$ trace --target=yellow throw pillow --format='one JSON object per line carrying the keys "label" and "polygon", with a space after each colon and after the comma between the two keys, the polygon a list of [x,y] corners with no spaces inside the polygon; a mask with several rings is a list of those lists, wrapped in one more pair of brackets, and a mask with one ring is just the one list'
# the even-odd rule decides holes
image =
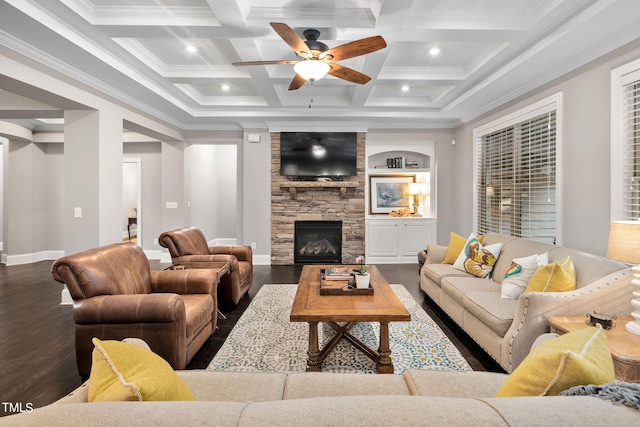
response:
{"label": "yellow throw pillow", "polygon": [[180,400],[194,400],[194,396],[184,381],[178,376],[167,362],[155,353],[133,344],[109,340],[102,341],[94,337],[93,342],[95,346],[92,355],[92,366],[88,386],[88,402],[111,401],[157,401]]}
{"label": "yellow throw pillow", "polygon": [[[442,264],[454,264],[454,263],[464,248],[468,238],[458,235],[457,233],[451,232],[450,235],[450,240],[445,258]],[[481,243],[483,242],[484,236],[479,236],[477,240]]]}
{"label": "yellow throw pillow", "polygon": [[506,380],[497,393],[497,397],[532,396],[554,396],[565,390],[578,385],[599,385],[613,382],[615,378],[613,362],[605,333],[601,326],[587,327],[577,331],[571,332],[541,344],[534,348],[531,352]]}
{"label": "yellow throw pillow", "polygon": [[574,290],[576,287],[576,276],[575,269],[570,257],[568,257],[560,261],[548,264],[537,269],[526,287],[526,292],[561,292]]}

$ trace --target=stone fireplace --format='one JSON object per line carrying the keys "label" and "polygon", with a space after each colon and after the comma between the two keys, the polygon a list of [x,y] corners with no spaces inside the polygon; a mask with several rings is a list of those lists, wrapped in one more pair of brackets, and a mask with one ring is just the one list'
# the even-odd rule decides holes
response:
{"label": "stone fireplace", "polygon": [[365,253],[365,187],[364,183],[365,177],[365,133],[358,133],[357,146],[358,157],[357,164],[358,175],[351,177],[344,177],[344,182],[292,182],[289,177],[280,175],[280,133],[271,133],[271,265],[291,265],[297,262],[308,263],[304,260],[295,260],[295,223],[313,221],[341,221],[341,259],[335,261],[343,264],[354,263],[356,257]]}

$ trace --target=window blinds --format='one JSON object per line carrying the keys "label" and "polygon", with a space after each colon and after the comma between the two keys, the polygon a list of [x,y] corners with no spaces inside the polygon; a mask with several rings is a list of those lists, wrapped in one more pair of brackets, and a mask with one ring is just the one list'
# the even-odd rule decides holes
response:
{"label": "window blinds", "polygon": [[623,91],[623,155],[622,159],[623,177],[623,211],[624,219],[629,220],[640,219],[640,81],[636,81],[624,86]]}
{"label": "window blinds", "polygon": [[476,146],[476,155],[477,233],[482,234],[492,232],[533,239],[546,242],[555,243],[556,225],[556,112],[551,111],[479,137]]}

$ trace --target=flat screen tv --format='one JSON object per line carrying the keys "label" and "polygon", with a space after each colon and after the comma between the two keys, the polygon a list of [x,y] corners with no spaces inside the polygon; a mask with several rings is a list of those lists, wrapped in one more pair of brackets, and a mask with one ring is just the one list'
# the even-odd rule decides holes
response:
{"label": "flat screen tv", "polygon": [[282,132],[280,136],[281,168],[281,175],[297,177],[330,177],[357,176],[357,134],[353,132]]}

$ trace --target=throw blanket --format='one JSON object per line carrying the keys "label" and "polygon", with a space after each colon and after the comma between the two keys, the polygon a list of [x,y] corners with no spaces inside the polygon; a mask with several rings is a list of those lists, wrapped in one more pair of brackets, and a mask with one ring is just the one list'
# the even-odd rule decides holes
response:
{"label": "throw blanket", "polygon": [[610,400],[615,404],[621,404],[640,410],[640,384],[621,382],[615,382],[610,384],[598,385],[586,385],[576,386],[564,391],[559,394],[561,396],[572,396],[585,395],[596,396],[606,400]]}

